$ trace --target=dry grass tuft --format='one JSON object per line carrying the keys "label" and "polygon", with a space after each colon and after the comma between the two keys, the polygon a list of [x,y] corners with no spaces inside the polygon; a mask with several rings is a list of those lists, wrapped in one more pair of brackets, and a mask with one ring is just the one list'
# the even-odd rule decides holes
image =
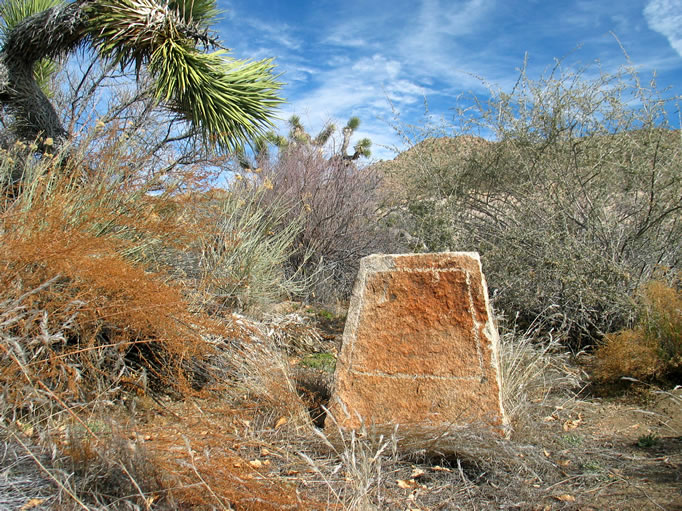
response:
{"label": "dry grass tuft", "polygon": [[257,420],[263,423],[273,423],[282,418],[286,419],[287,427],[297,427],[307,424],[310,420],[305,403],[296,391],[296,386],[286,354],[275,342],[268,326],[235,314],[227,321],[226,332],[219,340],[216,353],[210,360],[211,367],[210,372],[216,376],[216,389],[220,389],[221,395],[237,403],[258,403],[259,412]]}
{"label": "dry grass tuft", "polygon": [[526,422],[532,422],[537,411],[550,394],[563,393],[570,395],[583,385],[583,374],[571,361],[571,357],[560,336],[553,336],[550,330],[538,320],[524,331],[518,331],[515,324],[511,328],[501,327],[500,362],[502,377],[502,390],[503,406],[514,428],[523,428]]}

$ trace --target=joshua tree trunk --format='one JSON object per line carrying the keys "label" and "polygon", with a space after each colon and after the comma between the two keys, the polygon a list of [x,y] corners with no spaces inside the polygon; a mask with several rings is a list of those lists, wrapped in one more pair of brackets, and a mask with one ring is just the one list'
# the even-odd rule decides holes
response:
{"label": "joshua tree trunk", "polygon": [[86,37],[87,15],[83,8],[90,0],[77,0],[76,2],[54,7],[29,17],[16,26],[8,36],[0,53],[0,100],[16,118],[15,129],[20,138],[31,140],[35,139],[40,135],[46,138],[50,137],[58,144],[65,139],[66,133],[53,106],[36,81],[34,74],[34,65],[44,57],[57,58],[73,50]]}

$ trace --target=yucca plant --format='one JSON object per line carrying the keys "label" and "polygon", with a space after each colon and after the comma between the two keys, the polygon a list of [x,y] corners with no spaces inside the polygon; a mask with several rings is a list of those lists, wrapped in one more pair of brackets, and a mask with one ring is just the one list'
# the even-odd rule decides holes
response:
{"label": "yucca plant", "polygon": [[209,27],[217,12],[215,0],[197,0],[192,2],[159,0],[77,0],[71,3],[59,4],[36,13],[27,9],[21,11],[26,17],[20,21],[15,14],[11,26],[9,13],[15,12],[7,6],[16,0],[5,0],[4,8],[0,11],[7,27],[0,55],[0,100],[17,119],[17,133],[21,138],[33,140],[39,137],[51,138],[58,143],[66,138],[66,133],[53,106],[37,84],[33,69],[38,61],[64,56],[85,42],[91,44],[102,59],[115,62],[125,69],[133,65],[138,74],[142,66],[147,66],[154,79],[155,97],[169,108],[197,127],[206,140],[227,151],[231,151],[247,143],[271,126],[270,119],[281,100],[277,95],[280,84],[274,74],[272,60],[268,59],[253,62],[231,59],[209,32]]}

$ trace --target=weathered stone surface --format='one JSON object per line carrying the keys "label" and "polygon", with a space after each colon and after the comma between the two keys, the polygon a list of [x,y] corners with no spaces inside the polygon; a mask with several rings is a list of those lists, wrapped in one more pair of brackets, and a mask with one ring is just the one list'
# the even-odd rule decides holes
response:
{"label": "weathered stone surface", "polygon": [[[335,377],[335,388],[329,410],[342,428],[356,429],[363,423],[368,426],[395,424],[407,425],[450,426],[480,421],[498,428],[506,423],[501,400],[498,352],[499,339],[488,302],[487,289],[478,253],[438,253],[432,254],[376,255],[362,259],[352,296]],[[326,428],[335,428],[327,418]]]}

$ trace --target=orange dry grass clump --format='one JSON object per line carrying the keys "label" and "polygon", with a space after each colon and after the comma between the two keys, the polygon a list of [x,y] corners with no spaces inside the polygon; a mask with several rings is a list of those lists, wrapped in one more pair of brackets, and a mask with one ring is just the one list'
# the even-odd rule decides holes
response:
{"label": "orange dry grass clump", "polygon": [[620,331],[606,336],[603,345],[596,351],[596,376],[604,381],[617,380],[624,376],[641,379],[666,378],[682,370],[682,294],[676,281],[670,285],[660,281],[651,281],[640,292],[641,310],[638,322],[633,328]]}
{"label": "orange dry grass clump", "polygon": [[129,256],[147,248],[151,240],[176,241],[184,236],[182,224],[172,214],[173,208],[167,208],[165,216],[156,213],[158,201],[140,193],[127,203],[122,191],[98,183],[75,186],[66,177],[54,176],[54,171],[38,178],[32,185],[30,204],[27,191],[0,213],[0,300],[2,317],[0,335],[0,379],[11,391],[17,404],[39,384],[66,398],[85,398],[89,392],[110,389],[125,380],[135,380],[138,386],[145,387],[147,382],[188,390],[191,377],[184,369],[189,360],[207,356],[207,346],[200,333],[218,328],[206,316],[191,313],[180,286],[169,282],[164,274],[150,271]]}

